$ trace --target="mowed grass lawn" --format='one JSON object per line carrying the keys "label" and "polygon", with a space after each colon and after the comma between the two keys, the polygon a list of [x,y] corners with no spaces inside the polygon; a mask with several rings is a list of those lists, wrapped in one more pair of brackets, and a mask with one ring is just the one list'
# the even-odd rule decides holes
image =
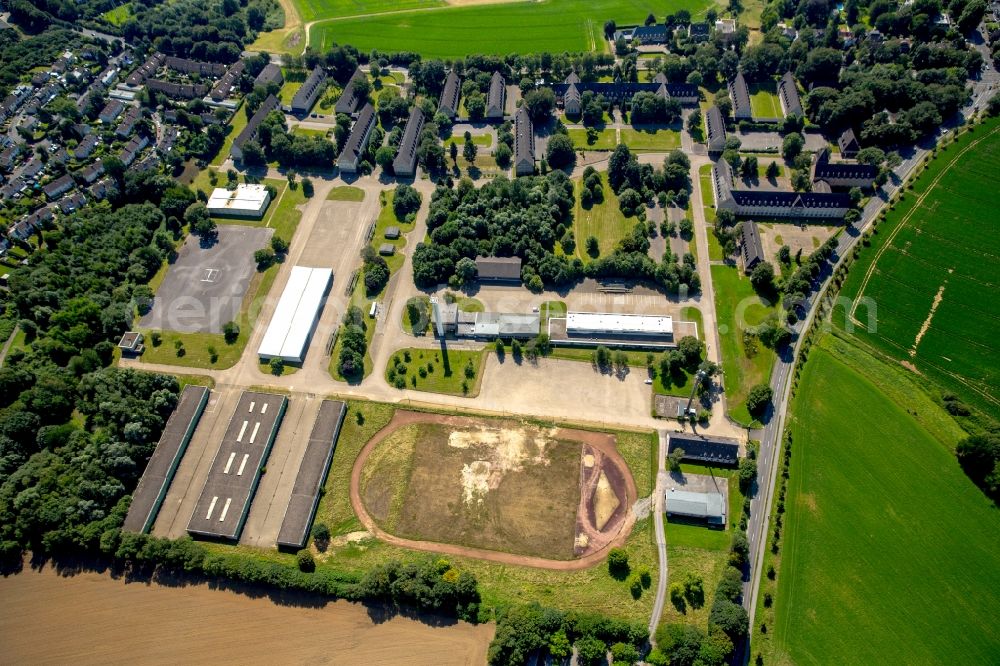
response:
{"label": "mowed grass lawn", "polygon": [[948,447],[931,436],[908,412],[910,405],[893,403],[876,384],[816,345],[806,364],[793,407],[793,449],[776,604],[777,625],[773,628],[776,653],[772,663],[823,664],[833,663],[952,664],[996,664],[1000,653],[1000,632],[995,631],[1000,601],[1000,513],[965,476]]}
{"label": "mowed grass lawn", "polygon": [[621,130],[621,142],[626,145],[633,151],[639,152],[648,151],[655,151],[659,152],[672,150],[680,147],[680,133],[676,130],[668,128],[636,126],[631,128],[625,128]]}
{"label": "mowed grass lawn", "polygon": [[403,384],[402,388],[450,395],[474,397],[479,393],[485,356],[485,351],[407,348],[396,351],[386,365],[386,381],[391,385]]}
{"label": "mowed grass lawn", "polygon": [[772,83],[763,85],[759,84],[750,86],[751,109],[752,113],[755,118],[782,118],[783,116],[779,99],[776,93],[776,86]]}
{"label": "mowed grass lawn", "polygon": [[729,416],[742,423],[748,424],[753,420],[745,406],[746,397],[753,386],[760,383],[767,383],[776,357],[773,351],[756,342],[756,352],[749,354],[744,341],[744,331],[760,324],[769,316],[778,311],[777,307],[766,303],[754,292],[749,279],[737,267],[722,265],[711,265],[711,274],[713,283],[722,355],[723,379],[728,399]]}
{"label": "mowed grass lawn", "polygon": [[[1000,228],[996,205],[996,175],[1000,170],[1000,118],[993,118],[940,153],[888,217],[852,269],[841,293],[849,298],[871,299],[877,317],[869,329],[869,311],[863,304],[858,306],[853,334],[894,357],[914,364],[917,369],[966,401],[993,413],[1000,409],[1000,341],[996,335],[1000,312],[1000,301],[995,297],[1000,278],[1000,252],[996,243]],[[837,324],[844,326],[843,311],[836,312]],[[917,345],[917,338],[924,326],[926,330]]]}
{"label": "mowed grass lawn", "polygon": [[603,129],[597,130],[592,144],[590,141],[590,137],[587,129],[575,128],[568,128],[568,134],[576,148],[588,150],[613,150],[617,144],[617,138],[615,130],[611,129]]}
{"label": "mowed grass lawn", "polygon": [[585,208],[581,205],[579,196],[582,188],[582,179],[576,181],[575,187],[576,195],[576,208],[574,216],[574,231],[576,243],[576,253],[585,263],[592,259],[586,249],[586,239],[592,235],[597,238],[601,256],[612,252],[616,243],[630,232],[638,221],[634,218],[625,218],[620,209],[618,199],[608,183],[606,172],[600,172],[603,185],[604,202],[592,204],[590,208]]}
{"label": "mowed grass lawn", "polygon": [[576,0],[542,0],[538,2],[517,2],[454,7],[325,22],[314,25],[310,32],[310,46],[324,52],[334,43],[350,44],[365,52],[375,48],[385,51],[413,51],[427,57],[458,57],[476,53],[508,54],[516,53],[604,51],[606,43],[603,36],[603,22],[611,16],[621,25],[641,23],[651,11],[658,17],[685,8],[696,16],[703,14],[711,3],[699,0],[694,3],[671,0],[665,3],[656,3],[645,0],[595,0],[591,2]]}

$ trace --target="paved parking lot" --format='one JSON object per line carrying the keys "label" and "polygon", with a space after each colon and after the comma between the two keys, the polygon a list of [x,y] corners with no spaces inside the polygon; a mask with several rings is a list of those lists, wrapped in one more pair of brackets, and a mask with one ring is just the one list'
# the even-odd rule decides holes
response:
{"label": "paved parking lot", "polygon": [[219,225],[217,243],[203,245],[198,237],[189,235],[155,295],[153,307],[140,321],[140,327],[191,333],[221,333],[225,324],[237,318],[252,275],[256,269],[253,258],[254,251],[268,246],[274,229],[239,225]]}

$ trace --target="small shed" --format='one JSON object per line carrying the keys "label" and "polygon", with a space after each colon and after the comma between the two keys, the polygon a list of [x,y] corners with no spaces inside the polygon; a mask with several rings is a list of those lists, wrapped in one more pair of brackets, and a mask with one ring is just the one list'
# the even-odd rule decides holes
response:
{"label": "small shed", "polygon": [[118,344],[119,348],[124,355],[140,355],[144,352],[143,336],[140,332],[129,331],[123,334]]}
{"label": "small shed", "polygon": [[384,236],[386,239],[393,240],[399,239],[401,235],[400,227],[396,226],[389,226],[385,231]]}
{"label": "small shed", "polygon": [[378,248],[378,253],[383,256],[390,256],[394,255],[396,250],[395,246],[389,243],[384,243]]}

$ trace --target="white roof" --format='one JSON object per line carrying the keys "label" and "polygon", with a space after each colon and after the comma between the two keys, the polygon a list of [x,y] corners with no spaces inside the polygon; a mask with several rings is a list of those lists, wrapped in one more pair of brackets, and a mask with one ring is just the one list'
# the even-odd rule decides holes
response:
{"label": "white roof", "polygon": [[568,312],[567,317],[567,332],[593,333],[610,332],[625,334],[658,335],[672,335],[672,318],[668,316],[656,316],[623,314]]}
{"label": "white roof", "polygon": [[251,211],[259,211],[268,197],[268,193],[264,185],[254,184],[239,184],[235,190],[230,190],[223,188],[215,188],[207,204],[209,209],[225,209]]}
{"label": "white roof", "polygon": [[332,278],[332,271],[327,268],[315,268],[294,266],[258,350],[259,357],[272,358],[278,357],[288,361],[300,362],[304,356],[306,344],[316,323],[321,306]]}

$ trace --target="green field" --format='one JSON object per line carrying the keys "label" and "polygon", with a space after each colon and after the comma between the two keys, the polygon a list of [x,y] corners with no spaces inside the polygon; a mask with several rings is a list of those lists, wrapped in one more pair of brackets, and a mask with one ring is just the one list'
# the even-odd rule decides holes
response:
{"label": "green field", "polygon": [[[685,8],[697,15],[703,14],[711,3],[700,0],[694,3],[672,0],[665,3],[655,3],[644,0],[596,0],[592,3],[573,0],[542,0],[538,2],[517,2],[459,7],[444,7],[436,10],[407,12],[328,21],[314,25],[310,32],[310,46],[319,51],[327,50],[333,43],[350,44],[365,52],[375,48],[384,51],[413,51],[427,57],[459,57],[475,53],[509,54],[515,53],[604,51],[603,22],[612,17],[620,24],[641,23],[651,11],[660,16]],[[301,7],[304,16],[320,17],[319,2],[302,2]],[[343,15],[346,2],[334,0],[323,16]],[[384,0],[376,0],[362,5],[381,6]],[[392,7],[406,9],[409,5],[393,3]]]}
{"label": "green field", "polygon": [[588,130],[579,128],[570,128],[566,131],[577,149],[594,150],[613,150],[617,144],[617,136],[615,129],[604,129],[596,130],[596,135],[592,144],[588,135]]}
{"label": "green field", "polygon": [[667,128],[645,127],[639,126],[631,128],[625,128],[621,130],[621,142],[626,145],[634,152],[663,152],[672,150],[680,147],[681,140],[679,131]]}
{"label": "green field", "polygon": [[[387,382],[392,386],[397,379],[402,379],[405,388],[422,391],[460,396],[475,397],[479,392],[482,378],[485,355],[484,351],[452,350],[442,345],[442,348],[428,349],[409,348],[397,350],[389,360],[385,372]],[[472,377],[467,374],[466,367],[472,367]],[[397,374],[399,368],[405,368],[405,373]]]}
{"label": "green field", "polygon": [[339,186],[331,189],[326,200],[338,201],[357,202],[363,201],[365,196],[364,190],[353,186]]}
{"label": "green field", "polygon": [[116,27],[120,27],[133,16],[130,3],[125,3],[114,8],[102,14],[100,18],[109,24]]}
{"label": "green field", "polygon": [[304,22],[333,18],[372,14],[403,10],[447,6],[443,0],[292,0]]}
{"label": "green field", "polygon": [[241,104],[234,112],[229,125],[226,128],[227,134],[222,146],[217,154],[210,164],[217,167],[222,165],[225,160],[229,157],[232,144],[235,139],[243,130],[246,126],[248,122],[245,110]]}
{"label": "green field", "polygon": [[747,425],[753,420],[746,409],[745,401],[750,389],[758,383],[767,383],[776,357],[773,351],[765,347],[758,341],[749,348],[744,342],[744,331],[761,323],[770,315],[777,312],[778,308],[767,304],[754,293],[749,279],[736,267],[724,265],[711,265],[711,272],[714,289],[722,357],[722,365],[730,418]]}
{"label": "green field", "polygon": [[757,630],[753,654],[772,652],[766,663],[825,664],[829,663],[968,664],[998,663],[1000,635],[994,627],[1000,604],[1000,514],[962,472],[949,448],[955,441],[938,442],[912,412],[945,414],[930,399],[910,390],[898,405],[879,390],[884,378],[866,378],[868,364],[848,365],[824,343],[811,349],[792,408],[793,447],[775,604],[776,623],[763,635]]}
{"label": "green field", "polygon": [[776,87],[772,82],[765,85],[754,85],[750,86],[751,109],[754,118],[782,118],[783,116],[779,99],[776,93]]}
{"label": "green field", "polygon": [[[1000,280],[1000,253],[995,242],[1000,229],[994,193],[1000,162],[1000,119],[991,119],[938,154],[902,201],[896,204],[852,268],[842,290],[842,296],[873,300],[876,324],[869,329],[869,312],[863,303],[858,303],[853,333],[864,342],[893,357],[913,364],[917,370],[978,408],[994,413],[1000,408],[1000,342],[996,334],[1000,313],[1000,302],[994,297]],[[844,313],[839,309],[834,320],[843,328]]]}
{"label": "green field", "polygon": [[574,231],[576,243],[576,253],[585,263],[592,259],[586,249],[586,239],[592,235],[597,237],[601,256],[611,253],[617,243],[633,229],[637,221],[635,218],[625,218],[620,209],[618,198],[608,183],[606,172],[599,172],[604,186],[604,202],[594,204],[588,209],[582,206],[579,199],[579,194],[582,188],[582,179],[576,181],[576,208],[574,216]]}

